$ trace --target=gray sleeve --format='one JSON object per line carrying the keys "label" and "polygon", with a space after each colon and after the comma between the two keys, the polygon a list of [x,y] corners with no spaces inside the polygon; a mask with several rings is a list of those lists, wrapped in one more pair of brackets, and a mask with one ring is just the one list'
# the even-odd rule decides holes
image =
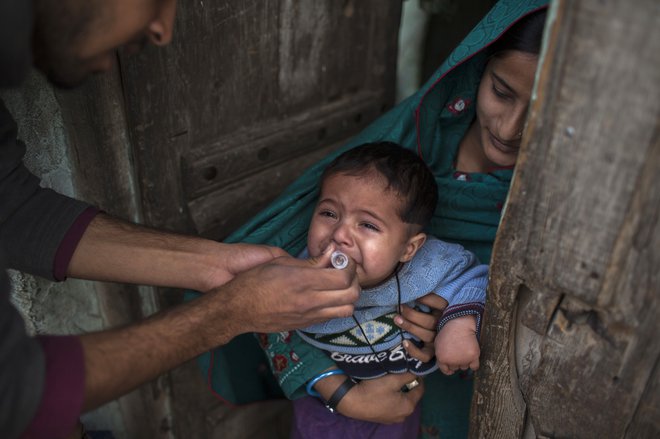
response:
{"label": "gray sleeve", "polygon": [[89,205],[62,195],[51,190],[40,187],[39,179],[28,171],[22,161],[25,151],[25,145],[16,138],[17,132],[16,123],[0,100],[0,247],[6,255],[6,263],[8,267],[38,275],[53,280],[53,268],[56,252],[65,235],[76,219]]}
{"label": "gray sleeve", "polygon": [[45,362],[43,353],[38,341],[28,336],[26,332],[24,323],[18,312],[9,301],[10,293],[6,271],[0,253],[0,335],[0,396],[0,430],[5,438],[17,438],[25,429],[36,412],[41,399],[44,383]]}

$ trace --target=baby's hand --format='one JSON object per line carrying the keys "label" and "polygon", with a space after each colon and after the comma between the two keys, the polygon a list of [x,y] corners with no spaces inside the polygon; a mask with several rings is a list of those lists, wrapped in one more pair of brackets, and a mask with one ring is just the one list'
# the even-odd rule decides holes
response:
{"label": "baby's hand", "polygon": [[457,370],[465,370],[469,369],[476,370],[479,368],[479,361],[480,349],[476,335],[476,317],[469,314],[468,316],[458,317],[447,322],[437,335],[434,342],[437,362],[439,368],[444,374],[449,375],[453,374]]}

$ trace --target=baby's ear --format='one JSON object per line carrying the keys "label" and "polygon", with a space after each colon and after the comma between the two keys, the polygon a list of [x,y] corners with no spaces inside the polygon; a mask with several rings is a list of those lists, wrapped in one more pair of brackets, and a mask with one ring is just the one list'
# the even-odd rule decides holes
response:
{"label": "baby's ear", "polygon": [[415,254],[424,243],[426,239],[426,234],[422,232],[414,235],[409,239],[404,252],[399,262],[407,262],[412,259]]}

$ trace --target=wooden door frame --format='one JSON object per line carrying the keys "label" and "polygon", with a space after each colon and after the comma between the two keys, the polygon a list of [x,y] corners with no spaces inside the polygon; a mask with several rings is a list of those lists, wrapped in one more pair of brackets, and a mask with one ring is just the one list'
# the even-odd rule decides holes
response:
{"label": "wooden door frame", "polygon": [[545,47],[519,159],[493,253],[488,300],[482,333],[483,352],[472,405],[470,437],[657,437],[660,431],[660,375],[658,370],[660,321],[657,295],[660,290],[660,188],[657,180],[660,173],[660,12],[655,0],[642,0],[633,5],[626,1],[556,1],[551,6]]}

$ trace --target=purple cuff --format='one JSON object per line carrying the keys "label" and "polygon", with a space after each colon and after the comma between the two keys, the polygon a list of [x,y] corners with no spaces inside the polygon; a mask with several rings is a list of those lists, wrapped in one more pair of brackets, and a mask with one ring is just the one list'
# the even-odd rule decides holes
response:
{"label": "purple cuff", "polygon": [[484,310],[484,304],[480,302],[472,302],[447,307],[439,321],[436,330],[440,331],[449,320],[459,317],[470,315],[474,315],[477,321],[476,330],[477,339],[479,340],[480,336],[481,322]]}
{"label": "purple cuff", "polygon": [[60,281],[65,280],[68,267],[73,254],[79,242],[92,219],[101,211],[94,207],[89,207],[80,214],[68,230],[65,235],[56,252],[53,265],[53,276],[55,280]]}
{"label": "purple cuff", "polygon": [[45,374],[44,385],[41,400],[35,415],[21,439],[38,439],[43,438],[66,437],[72,432],[81,413],[84,399],[85,373],[83,348],[79,338],[72,336],[38,336],[37,340],[41,343],[45,360]]}

